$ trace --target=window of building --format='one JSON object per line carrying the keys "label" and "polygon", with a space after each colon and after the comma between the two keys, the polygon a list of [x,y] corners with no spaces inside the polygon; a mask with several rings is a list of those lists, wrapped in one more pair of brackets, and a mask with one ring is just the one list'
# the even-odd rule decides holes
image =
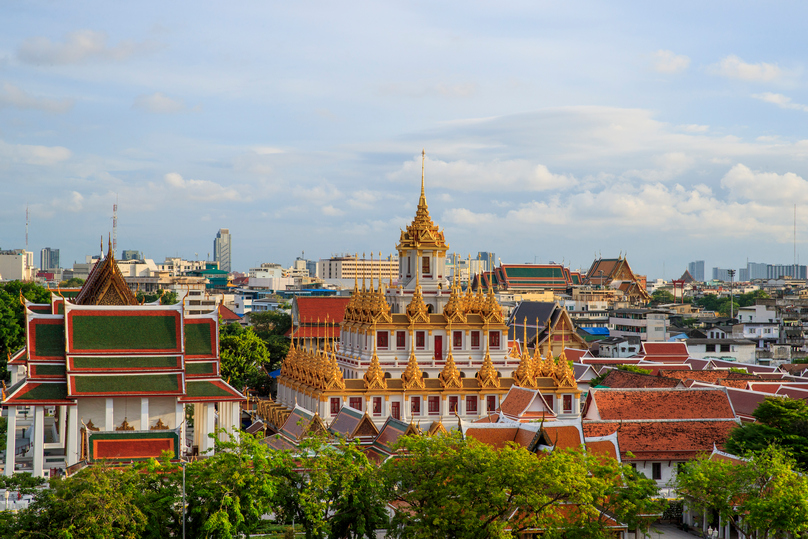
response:
{"label": "window of building", "polygon": [[547,404],[548,408],[552,411],[554,411],[554,396],[552,395],[543,395]]}
{"label": "window of building", "polygon": [[377,331],[377,345],[378,349],[387,350],[389,345],[388,340],[388,335],[389,335],[387,331]]}
{"label": "window of building", "polygon": [[440,396],[428,396],[428,415],[439,415],[440,411]]}
{"label": "window of building", "polygon": [[425,332],[423,331],[416,331],[415,335],[416,339],[416,349],[421,350],[425,349]]}
{"label": "window of building", "polygon": [[333,415],[337,414],[341,408],[341,405],[342,399],[338,397],[334,397],[336,398],[330,398],[330,413]]}
{"label": "window of building", "polygon": [[458,396],[450,396],[448,400],[449,404],[449,411],[450,413],[459,412],[458,407]]}
{"label": "window of building", "polygon": [[397,331],[396,334],[396,343],[397,349],[401,350],[405,349],[406,345],[406,336],[405,331]]}
{"label": "window of building", "polygon": [[662,472],[661,468],[662,464],[658,462],[654,462],[656,463],[652,463],[652,479],[657,480],[661,480],[662,478]]}
{"label": "window of building", "polygon": [[400,402],[392,402],[391,405],[391,416],[395,419],[400,419],[401,416],[400,411]]}
{"label": "window of building", "polygon": [[462,349],[462,331],[454,331],[453,334],[453,348],[458,349]]}
{"label": "window of building", "polygon": [[720,351],[723,352],[730,352],[730,345],[728,344],[721,344],[720,347]]}
{"label": "window of building", "polygon": [[476,350],[480,348],[480,332],[478,331],[472,331],[471,334],[471,348]]}
{"label": "window of building", "polygon": [[708,352],[715,352],[715,344],[706,344],[705,347],[705,351]]}
{"label": "window of building", "polygon": [[491,348],[495,349],[499,349],[500,347],[500,332],[498,331],[491,331],[493,332],[489,332],[490,346]]}
{"label": "window of building", "polygon": [[372,397],[372,412],[374,416],[382,416],[382,397]]}
{"label": "window of building", "polygon": [[486,403],[487,411],[490,412],[496,410],[496,405],[497,407],[496,401],[497,399],[495,395],[490,395],[486,397]]}
{"label": "window of building", "polygon": [[563,403],[563,413],[572,413],[573,409],[573,396],[569,394],[562,395]]}
{"label": "window of building", "polygon": [[430,270],[430,258],[431,257],[426,256],[422,257],[422,274],[427,275],[431,273]]}
{"label": "window of building", "polygon": [[360,397],[349,397],[349,405],[350,407],[360,411],[362,410],[362,398]]}
{"label": "window of building", "polygon": [[470,395],[466,397],[466,414],[477,414],[477,397]]}
{"label": "window of building", "polygon": [[420,415],[421,411],[421,401],[420,397],[411,397],[411,413],[413,416],[418,415]]}

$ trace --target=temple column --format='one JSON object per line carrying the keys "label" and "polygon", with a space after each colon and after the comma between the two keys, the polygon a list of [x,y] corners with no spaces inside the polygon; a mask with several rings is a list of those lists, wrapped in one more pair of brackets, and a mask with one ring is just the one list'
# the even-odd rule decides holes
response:
{"label": "temple column", "polygon": [[201,404],[195,402],[193,405],[194,414],[193,412],[194,424],[194,432],[193,445],[197,447],[197,448],[201,448],[201,434],[204,427],[204,421],[203,417],[204,411]]}
{"label": "temple column", "polygon": [[59,442],[62,447],[65,447],[65,434],[67,414],[67,406],[62,405],[57,407],[58,419],[58,430]]}
{"label": "temple column", "polygon": [[113,398],[106,398],[105,411],[105,422],[104,431],[114,431],[114,426],[113,403]]}
{"label": "temple column", "polygon": [[203,419],[202,432],[200,432],[200,440],[199,453],[202,454],[212,455],[214,447],[214,440],[207,435],[215,432],[215,412],[214,403],[204,403],[199,406],[204,410]]}
{"label": "temple column", "polygon": [[15,444],[16,432],[17,406],[7,406],[7,437],[5,466],[4,475],[9,476],[13,475],[15,467],[16,446]]}
{"label": "temple column", "polygon": [[78,462],[79,433],[78,422],[78,411],[77,406],[67,406],[67,416],[66,449],[66,463],[68,467]]}
{"label": "temple column", "polygon": [[140,422],[140,430],[146,431],[150,429],[149,406],[149,397],[141,397]]}
{"label": "temple column", "polygon": [[181,458],[184,455],[186,450],[186,430],[187,426],[185,423],[185,408],[183,403],[177,401],[175,412],[175,428],[179,428],[179,448],[178,453]]}
{"label": "temple column", "polygon": [[44,406],[34,406],[33,444],[33,477],[44,477]]}

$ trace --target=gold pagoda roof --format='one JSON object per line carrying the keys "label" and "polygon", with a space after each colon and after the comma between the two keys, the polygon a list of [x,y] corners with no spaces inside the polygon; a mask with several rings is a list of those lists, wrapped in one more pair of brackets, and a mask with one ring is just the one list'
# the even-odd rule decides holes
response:
{"label": "gold pagoda roof", "polygon": [[136,298],[127,285],[115,261],[110,242],[107,256],[96,263],[81,290],[73,302],[77,305],[127,305],[131,306],[139,304]]}
{"label": "gold pagoda roof", "polygon": [[412,222],[406,229],[401,231],[401,235],[397,248],[399,252],[410,250],[426,250],[447,251],[449,247],[444,238],[444,234],[432,220],[430,216],[426,200],[424,182],[424,167],[425,153],[422,151],[422,173],[421,192],[417,208],[416,214]]}

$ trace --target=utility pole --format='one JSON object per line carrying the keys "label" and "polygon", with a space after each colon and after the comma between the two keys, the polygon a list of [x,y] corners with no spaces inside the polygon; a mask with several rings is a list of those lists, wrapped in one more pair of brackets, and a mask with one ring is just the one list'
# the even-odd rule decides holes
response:
{"label": "utility pole", "polygon": [[734,276],[736,272],[734,269],[730,269],[729,268],[728,273],[731,279],[731,291],[730,295],[731,313],[731,318],[734,318],[734,299],[733,301],[734,293]]}

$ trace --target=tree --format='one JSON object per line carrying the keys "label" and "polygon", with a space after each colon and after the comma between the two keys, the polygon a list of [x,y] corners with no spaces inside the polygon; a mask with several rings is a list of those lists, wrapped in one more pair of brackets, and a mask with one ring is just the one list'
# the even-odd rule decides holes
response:
{"label": "tree", "polygon": [[60,282],[59,284],[60,288],[77,288],[83,286],[86,280],[76,277],[71,278]]}
{"label": "tree", "polygon": [[220,335],[220,366],[222,377],[228,380],[235,388],[252,387],[262,384],[267,375],[260,370],[264,365],[269,363],[269,355],[265,343],[249,328],[234,335]]}
{"label": "tree", "polygon": [[758,422],[752,423],[745,423],[733,429],[725,445],[726,449],[733,453],[741,455],[764,451],[769,445],[775,445],[784,449],[794,458],[799,468],[804,471],[808,471],[808,403],[800,399],[781,398],[772,396],[767,398],[757,406],[753,414]]}
{"label": "tree", "polygon": [[[546,537],[611,537],[601,507],[607,507],[622,519],[654,511],[648,495],[656,491],[652,481],[638,476],[615,461],[580,450],[557,450],[536,455],[513,443],[499,450],[472,439],[465,439],[459,432],[443,436],[403,438],[398,444],[403,456],[385,462],[382,467],[389,499],[402,508],[395,513],[389,532],[395,537],[406,538],[437,537],[472,538],[490,538],[509,537],[527,529],[543,529]],[[561,503],[567,504],[564,511],[558,510]]]}
{"label": "tree", "polygon": [[717,512],[725,522],[729,522],[737,530],[751,537],[757,532],[759,538],[778,537],[787,532],[794,534],[808,530],[808,479],[794,469],[794,462],[783,450],[774,446],[770,446],[752,456],[746,461],[737,463],[722,459],[711,460],[708,456],[686,463],[676,478],[676,489],[693,509]]}
{"label": "tree", "polygon": [[382,486],[378,471],[356,444],[341,439],[332,445],[323,437],[313,436],[301,442],[299,459],[302,470],[288,469],[280,486],[278,503],[281,519],[287,522],[293,520],[304,528],[307,539],[327,537],[332,538],[376,538],[375,530],[385,528],[387,523]]}
{"label": "tree", "polygon": [[655,290],[651,297],[651,304],[655,305],[664,304],[669,304],[675,302],[675,297],[672,293],[664,289]]}
{"label": "tree", "polygon": [[152,303],[160,300],[160,305],[172,305],[178,303],[177,293],[174,291],[164,291],[159,289],[153,294],[145,294],[139,290],[136,295],[137,302],[148,303]]}
{"label": "tree", "polygon": [[289,339],[285,336],[292,326],[292,320],[290,315],[284,312],[276,310],[277,311],[252,312],[248,315],[252,328],[256,333],[266,344],[269,355],[269,363],[266,370],[271,371],[280,368],[281,363],[288,353],[289,347]]}
{"label": "tree", "polygon": [[7,356],[15,352],[25,345],[25,314],[20,299],[20,294],[33,303],[50,303],[52,293],[47,289],[34,283],[29,282],[11,281],[0,286],[0,372],[5,380],[9,379],[7,368]]}

